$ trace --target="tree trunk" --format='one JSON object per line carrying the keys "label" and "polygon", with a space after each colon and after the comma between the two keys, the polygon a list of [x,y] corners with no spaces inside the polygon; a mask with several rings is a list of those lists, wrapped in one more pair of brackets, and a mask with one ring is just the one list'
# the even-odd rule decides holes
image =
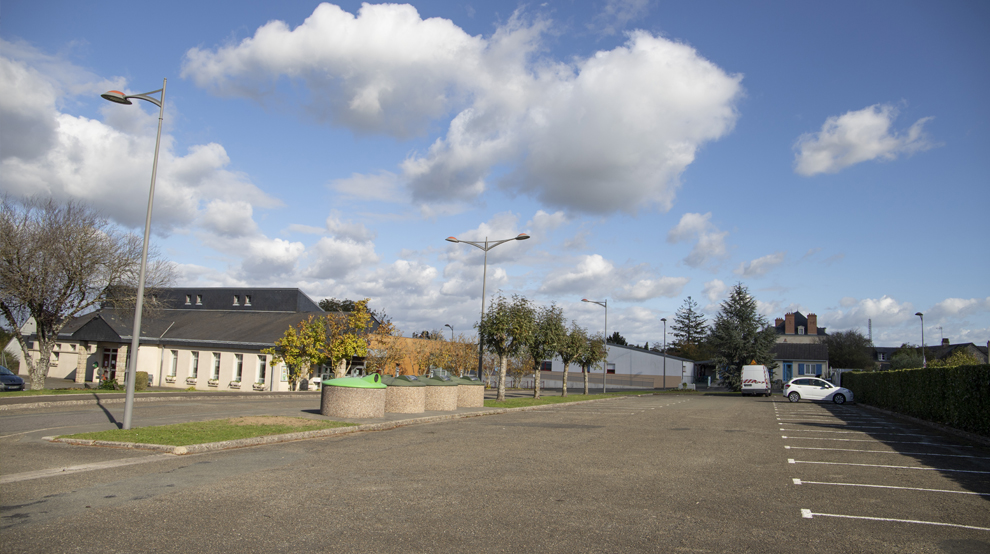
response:
{"label": "tree trunk", "polygon": [[589,394],[589,374],[587,366],[583,367],[582,368],[584,383],[584,394],[587,395]]}
{"label": "tree trunk", "polygon": [[507,358],[499,355],[499,376],[497,397],[497,401],[501,402],[505,402],[505,382],[507,371]]}
{"label": "tree trunk", "polygon": [[535,367],[534,376],[534,399],[539,399],[541,392],[541,364],[537,363]]}
{"label": "tree trunk", "polygon": [[47,340],[41,337],[41,333],[39,331],[38,349],[39,347],[39,360],[35,363],[30,363],[30,357],[26,350],[22,350],[22,354],[26,356],[29,362],[30,390],[41,390],[45,388],[45,383],[49,370],[51,355],[55,345],[54,341]]}
{"label": "tree trunk", "polygon": [[561,396],[567,396],[568,391],[567,390],[568,381],[567,383],[568,375],[568,365],[569,364],[565,363],[563,368],[562,383],[562,389]]}

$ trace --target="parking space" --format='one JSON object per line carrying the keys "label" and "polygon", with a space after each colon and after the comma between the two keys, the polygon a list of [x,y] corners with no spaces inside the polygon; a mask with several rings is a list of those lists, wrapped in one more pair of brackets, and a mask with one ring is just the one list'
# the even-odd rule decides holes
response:
{"label": "parking space", "polygon": [[791,403],[782,398],[772,403],[780,434],[781,454],[787,461],[788,474],[782,477],[799,490],[800,507],[793,517],[808,520],[828,520],[832,529],[837,525],[870,526],[891,526],[890,531],[910,535],[917,533],[945,533],[946,540],[961,538],[985,540],[990,529],[990,449],[938,431],[856,406],[805,402]]}

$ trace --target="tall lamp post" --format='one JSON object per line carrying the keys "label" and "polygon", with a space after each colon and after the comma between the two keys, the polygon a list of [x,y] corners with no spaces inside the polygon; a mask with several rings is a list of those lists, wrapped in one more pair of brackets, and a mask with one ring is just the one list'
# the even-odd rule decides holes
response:
{"label": "tall lamp post", "polygon": [[924,326],[923,313],[921,312],[917,312],[915,315],[920,317],[921,321],[922,345],[921,349],[923,358],[923,368],[927,368],[927,364],[925,352]]}
{"label": "tall lamp post", "polygon": [[451,332],[451,342],[453,342],[454,338],[454,331],[453,327],[449,324],[445,324],[445,328],[446,327],[450,328]]}
{"label": "tall lamp post", "polygon": [[585,298],[581,301],[596,304],[605,308],[605,349],[606,355],[603,361],[603,388],[602,393],[605,394],[606,392],[607,364],[607,352],[608,354],[607,341],[608,337],[607,332],[607,299],[602,302],[591,300]]}
{"label": "tall lamp post", "polygon": [[660,318],[663,323],[663,389],[666,390],[666,322],[666,318]]}
{"label": "tall lamp post", "polygon": [[[126,392],[123,424],[122,429],[130,429],[133,409],[136,373],[136,366],[139,346],[145,284],[152,212],[164,108],[164,98],[167,79],[163,79],[163,85],[161,89],[134,95],[126,95],[119,91],[111,90],[101,95],[102,98],[115,103],[131,105],[130,99],[138,99],[147,101],[154,104],[160,108],[158,127],[144,231],[143,245],[138,284],[130,352],[126,376]],[[161,92],[160,97],[156,99],[150,95]]]}
{"label": "tall lamp post", "polygon": [[[446,241],[454,243],[465,243],[480,249],[484,250],[483,283],[483,287],[481,299],[481,318],[479,321],[479,326],[483,321],[484,315],[485,295],[487,267],[487,252],[498,245],[515,240],[525,240],[531,237],[525,233],[521,233],[515,237],[496,241],[489,241],[486,236],[485,242],[477,241],[468,241],[460,240],[452,236],[445,239]],[[479,379],[483,379],[482,375],[483,361],[483,345],[479,334],[479,354],[477,375]]]}

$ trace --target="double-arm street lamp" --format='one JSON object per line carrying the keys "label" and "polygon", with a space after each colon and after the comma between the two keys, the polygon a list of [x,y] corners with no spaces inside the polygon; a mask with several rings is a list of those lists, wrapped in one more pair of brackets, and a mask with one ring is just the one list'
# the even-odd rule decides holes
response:
{"label": "double-arm street lamp", "polygon": [[[165,90],[168,79],[163,79],[162,89],[134,95],[126,95],[119,91],[109,91],[101,95],[106,100],[121,104],[132,105],[131,99],[141,99],[152,103],[160,108],[158,127],[144,231],[143,245],[136,300],[131,344],[126,377],[126,392],[123,424],[122,429],[130,429],[133,409],[137,362],[142,315],[152,212],[161,132],[163,119]],[[149,95],[161,92],[159,99]]]}
{"label": "double-arm street lamp", "polygon": [[924,326],[923,314],[922,312],[917,312],[915,315],[920,317],[921,321],[922,346],[921,350],[923,359],[923,368],[927,367],[925,352]]}
{"label": "double-arm street lamp", "polygon": [[608,337],[607,332],[607,299],[601,302],[587,299],[586,298],[581,301],[596,304],[605,308],[605,352],[606,354],[603,360],[603,388],[602,393],[606,394],[607,361],[607,355],[608,351],[607,342]]}
{"label": "double-arm street lamp", "polygon": [[[531,237],[525,233],[521,233],[515,237],[496,241],[489,241],[486,236],[485,242],[477,241],[468,241],[460,240],[452,236],[445,239],[447,242],[468,244],[484,251],[483,282],[483,287],[481,299],[481,317],[479,324],[483,323],[484,313],[487,266],[487,252],[491,249],[501,244],[515,240],[525,240]],[[477,375],[479,379],[483,379],[482,364],[483,366],[483,347],[479,330],[479,354]]]}

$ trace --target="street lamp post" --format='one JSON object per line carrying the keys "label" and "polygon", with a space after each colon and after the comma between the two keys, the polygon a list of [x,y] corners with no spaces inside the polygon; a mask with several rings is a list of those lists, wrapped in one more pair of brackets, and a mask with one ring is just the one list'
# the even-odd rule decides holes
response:
{"label": "street lamp post", "polygon": [[[498,245],[515,240],[525,240],[531,237],[525,233],[521,233],[515,237],[496,241],[489,241],[486,236],[485,242],[475,241],[468,241],[460,240],[452,236],[445,239],[446,241],[454,243],[465,243],[480,249],[484,250],[483,283],[483,287],[481,299],[481,318],[479,321],[479,326],[483,321],[484,315],[485,295],[487,267],[487,252]],[[479,354],[477,375],[479,379],[483,379],[482,375],[483,359],[483,347],[479,331]]]}
{"label": "street lamp post", "polygon": [[[143,245],[138,284],[130,352],[126,377],[126,390],[124,414],[122,429],[130,429],[133,409],[136,373],[136,366],[139,346],[145,284],[152,212],[164,108],[164,98],[167,79],[163,79],[163,85],[161,89],[135,95],[126,95],[119,91],[108,91],[100,96],[111,102],[129,105],[133,103],[129,99],[141,99],[154,104],[160,108],[158,127],[144,231]],[[160,97],[156,99],[150,95],[161,92]]]}
{"label": "street lamp post", "polygon": [[663,389],[666,390],[666,322],[666,318],[660,318],[663,323]]}
{"label": "street lamp post", "polygon": [[608,335],[607,334],[607,299],[602,302],[591,300],[585,298],[581,300],[584,302],[593,303],[603,307],[605,310],[605,350],[606,354],[603,360],[603,394],[607,393],[606,392],[607,364],[607,355],[608,351],[607,342]]}
{"label": "street lamp post", "polygon": [[445,324],[445,328],[446,327],[450,328],[451,332],[451,342],[453,342],[454,338],[454,331],[453,327],[449,324]]}
{"label": "street lamp post", "polygon": [[926,344],[924,334],[923,313],[918,312],[917,315],[919,315],[921,322],[922,347],[921,352],[922,350],[923,362],[923,368],[927,368],[926,348]]}

